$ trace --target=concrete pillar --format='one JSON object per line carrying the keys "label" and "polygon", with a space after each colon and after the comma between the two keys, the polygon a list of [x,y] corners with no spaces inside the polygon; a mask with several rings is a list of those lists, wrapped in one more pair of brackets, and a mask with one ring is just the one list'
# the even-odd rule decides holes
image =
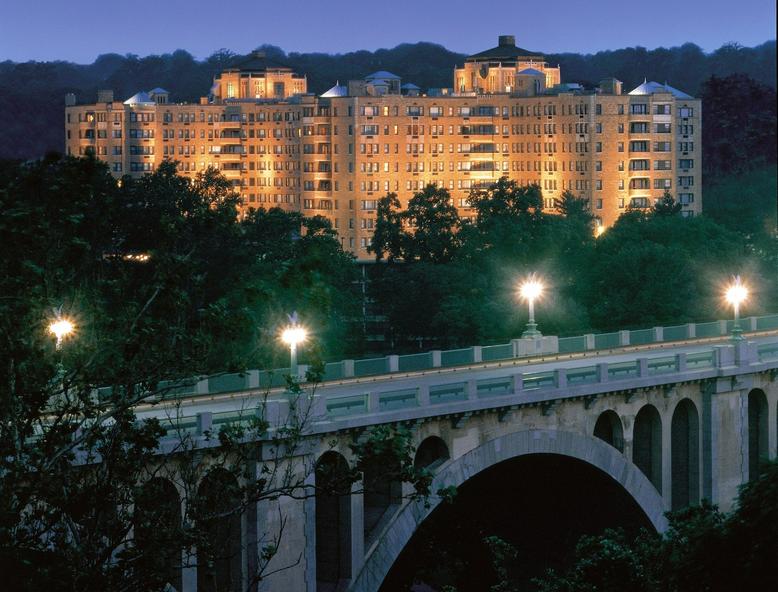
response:
{"label": "concrete pillar", "polygon": [[197,381],[195,388],[195,394],[208,394],[209,390],[208,382],[208,378],[206,377]]}
{"label": "concrete pillar", "polygon": [[661,426],[661,438],[662,442],[661,459],[662,464],[661,477],[662,475],[661,494],[663,499],[664,505],[667,510],[671,509],[672,487],[672,462],[671,439],[671,413],[660,414]]}
{"label": "concrete pillar", "polygon": [[686,337],[690,339],[696,338],[696,324],[694,323],[690,323],[686,325]]}
{"label": "concrete pillar", "polygon": [[660,342],[664,341],[664,334],[663,327],[659,326],[661,327],[654,327],[653,330],[653,341],[656,342]]}
{"label": "concrete pillar", "polygon": [[628,346],[630,343],[630,332],[627,330],[621,330],[618,332],[619,336],[619,345],[622,346]]}
{"label": "concrete pillar", "polygon": [[608,367],[608,363],[597,363],[597,378],[598,382],[607,382],[609,378]]}
{"label": "concrete pillar", "polygon": [[368,397],[367,406],[368,413],[375,413],[379,411],[379,406],[380,402],[379,398],[379,394],[375,392],[371,392],[366,395]]}
{"label": "concrete pillar", "polygon": [[354,377],[354,359],[342,360],[342,369],[343,377],[346,378]]}
{"label": "concrete pillar", "polygon": [[757,317],[752,316],[741,320],[741,325],[744,331],[752,332],[757,330]]}
{"label": "concrete pillar", "polygon": [[420,385],[418,388],[418,399],[419,405],[423,407],[428,406],[430,402],[429,389],[429,385]]}
{"label": "concrete pillar", "polygon": [[585,347],[586,350],[594,350],[595,348],[595,335],[593,334],[586,334],[582,337],[584,337]]}
{"label": "concrete pillar", "polygon": [[213,417],[211,412],[202,412],[196,414],[196,427],[198,435],[203,435],[207,432],[212,431],[213,427]]}
{"label": "concrete pillar", "polygon": [[648,358],[637,358],[638,377],[644,377],[648,376]]}
{"label": "concrete pillar", "polygon": [[720,320],[718,321],[719,329],[719,334],[723,336],[727,334],[727,321],[725,320]]}
{"label": "concrete pillar", "polygon": [[477,387],[477,383],[475,379],[467,380],[466,387],[467,391],[466,392],[468,400],[477,400],[478,398]]}
{"label": "concrete pillar", "polygon": [[557,388],[566,388],[567,384],[567,378],[565,369],[557,369],[553,371],[554,373],[554,383]]}
{"label": "concrete pillar", "polygon": [[[306,592],[316,592],[316,503],[315,496],[312,495],[304,500],[302,504],[304,522],[304,535],[305,543],[302,559],[305,571]],[[311,470],[304,480],[306,485],[312,488],[315,484],[315,472]],[[268,582],[265,587],[260,583],[260,592],[270,592],[269,586],[273,585]]]}
{"label": "concrete pillar", "polygon": [[678,372],[685,372],[687,368],[687,355],[684,351],[680,353],[676,354],[676,368]]}
{"label": "concrete pillar", "polygon": [[512,375],[511,380],[512,378],[512,388],[514,394],[520,394],[523,390],[523,376],[520,372],[516,374]]}
{"label": "concrete pillar", "polygon": [[399,372],[399,355],[390,355],[386,356],[387,368],[387,372]]}
{"label": "concrete pillar", "polygon": [[778,458],[778,398],[771,396],[770,390],[764,389],[767,396],[767,413],[768,435],[768,455],[770,459]]}
{"label": "concrete pillar", "polygon": [[[355,493],[362,490],[363,484],[361,481],[356,483],[352,486],[352,493],[350,497],[351,503],[351,579],[354,580],[358,575],[363,567],[365,551],[364,546],[364,497],[362,493]],[[315,579],[312,586],[315,591]]]}
{"label": "concrete pillar", "polygon": [[442,363],[441,356],[441,350],[434,350],[430,352],[431,356],[431,363],[433,368],[441,367]]}
{"label": "concrete pillar", "polygon": [[249,389],[256,389],[260,387],[259,380],[259,370],[249,370],[247,373],[247,385]]}
{"label": "concrete pillar", "polygon": [[480,363],[483,361],[482,358],[482,346],[474,346],[471,348],[472,352],[472,359],[473,363]]}

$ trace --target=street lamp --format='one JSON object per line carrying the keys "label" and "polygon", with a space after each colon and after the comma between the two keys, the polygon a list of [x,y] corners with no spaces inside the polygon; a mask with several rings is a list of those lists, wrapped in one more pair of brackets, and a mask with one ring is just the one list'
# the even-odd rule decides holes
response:
{"label": "street lamp", "polygon": [[743,340],[742,331],[739,321],[740,305],[748,299],[748,289],[741,281],[740,276],[736,276],[732,284],[727,289],[725,293],[725,299],[733,306],[734,314],[734,322],[731,335],[731,338],[736,341]]}
{"label": "street lamp", "polygon": [[50,322],[48,329],[49,333],[55,336],[56,340],[56,348],[58,351],[61,347],[63,340],[71,335],[75,330],[75,324],[70,320],[57,314],[56,318]]}
{"label": "street lamp", "polygon": [[527,301],[529,309],[529,320],[527,324],[527,328],[522,335],[523,338],[537,338],[543,335],[538,331],[534,316],[534,302],[542,295],[544,287],[541,281],[532,275],[519,286],[519,294],[521,298]]}
{"label": "street lamp", "polygon": [[290,373],[293,377],[297,377],[298,370],[297,359],[297,345],[305,341],[307,334],[306,329],[298,324],[297,314],[293,313],[289,318],[291,325],[285,328],[281,334],[281,340],[290,347]]}

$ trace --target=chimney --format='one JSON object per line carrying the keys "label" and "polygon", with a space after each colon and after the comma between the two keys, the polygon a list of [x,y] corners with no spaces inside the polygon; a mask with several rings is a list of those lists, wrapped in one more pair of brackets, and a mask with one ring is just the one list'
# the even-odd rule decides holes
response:
{"label": "chimney", "polygon": [[65,106],[75,106],[76,104],[76,95],[73,93],[66,93],[65,96]]}
{"label": "chimney", "polygon": [[498,38],[498,46],[515,46],[515,35],[500,35]]}

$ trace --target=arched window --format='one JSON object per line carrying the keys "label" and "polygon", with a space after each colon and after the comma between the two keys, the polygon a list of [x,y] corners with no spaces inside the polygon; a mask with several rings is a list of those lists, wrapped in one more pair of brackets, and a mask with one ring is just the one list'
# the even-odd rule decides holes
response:
{"label": "arched window", "polygon": [[135,495],[134,520],[134,543],[138,556],[135,562],[135,568],[140,579],[154,589],[163,590],[169,585],[179,592],[182,590],[181,553],[181,504],[178,492],[174,484],[167,479],[153,478],[140,487]]}
{"label": "arched window", "polygon": [[617,414],[611,410],[607,410],[598,417],[594,430],[594,436],[604,441],[623,453],[624,447],[622,422]]}
{"label": "arched window", "polygon": [[759,389],[753,389],[748,396],[748,456],[749,462],[748,469],[749,480],[754,479],[759,475],[761,468],[768,459],[768,443],[767,400],[764,392]]}
{"label": "arched window", "polygon": [[316,564],[316,592],[333,592],[342,588],[343,584],[350,578],[351,568],[351,507],[349,469],[347,462],[342,455],[331,450],[322,455],[317,463],[315,475],[316,492],[315,496]]}
{"label": "arched window", "polygon": [[657,410],[651,405],[644,405],[635,417],[633,436],[633,462],[648,478],[661,494],[662,488],[662,450],[661,419]]}
{"label": "arched window", "polygon": [[684,399],[675,408],[671,422],[671,504],[673,511],[699,502],[699,473],[700,469],[699,448],[699,418],[696,406],[690,399]]}
{"label": "arched window", "polygon": [[417,449],[414,461],[414,467],[417,469],[425,468],[431,471],[435,470],[436,468],[450,458],[448,448],[445,443],[440,437],[434,436],[430,436],[423,441]]}
{"label": "arched window", "polygon": [[222,467],[209,472],[200,485],[195,506],[198,530],[197,559],[197,592],[242,592],[242,551],[241,520],[242,506],[238,483],[235,477]]}

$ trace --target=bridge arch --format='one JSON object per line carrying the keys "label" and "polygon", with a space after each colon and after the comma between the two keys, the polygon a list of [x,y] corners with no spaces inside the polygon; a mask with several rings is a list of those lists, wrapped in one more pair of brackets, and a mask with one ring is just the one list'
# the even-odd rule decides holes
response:
{"label": "bridge arch", "polygon": [[444,440],[438,436],[429,436],[423,440],[416,450],[414,461],[414,467],[418,469],[425,468],[429,470],[434,470],[450,458],[449,450]]}
{"label": "bridge arch", "polygon": [[[596,437],[569,432],[553,430],[525,430],[494,438],[446,464],[436,476],[431,487],[433,492],[443,487],[458,486],[488,468],[506,460],[528,455],[543,454],[556,454],[579,460],[599,469],[620,484],[632,497],[658,531],[663,531],[667,525],[664,513],[666,509],[660,495],[645,475],[613,447]],[[423,501],[409,502],[396,514],[383,530],[375,545],[366,557],[362,568],[349,589],[352,592],[366,592],[378,590],[399,554],[411,538],[417,527],[440,504],[440,499],[433,496],[426,507]]]}
{"label": "bridge arch", "polygon": [[623,453],[624,449],[624,438],[622,421],[616,412],[612,410],[605,410],[597,419],[593,433],[595,437],[599,438]]}
{"label": "bridge arch", "polygon": [[661,417],[655,406],[647,404],[640,409],[635,417],[633,433],[633,462],[648,478],[658,491],[662,491],[662,426]]}
{"label": "bridge arch", "polygon": [[671,420],[670,432],[671,444],[671,506],[674,511],[686,506],[699,503],[700,476],[700,441],[699,416],[696,405],[689,399],[685,398],[676,405]]}
{"label": "bridge arch", "polygon": [[766,396],[763,390],[756,388],[749,392],[747,401],[748,407],[748,476],[749,480],[756,478],[769,456],[768,451],[768,405]]}

